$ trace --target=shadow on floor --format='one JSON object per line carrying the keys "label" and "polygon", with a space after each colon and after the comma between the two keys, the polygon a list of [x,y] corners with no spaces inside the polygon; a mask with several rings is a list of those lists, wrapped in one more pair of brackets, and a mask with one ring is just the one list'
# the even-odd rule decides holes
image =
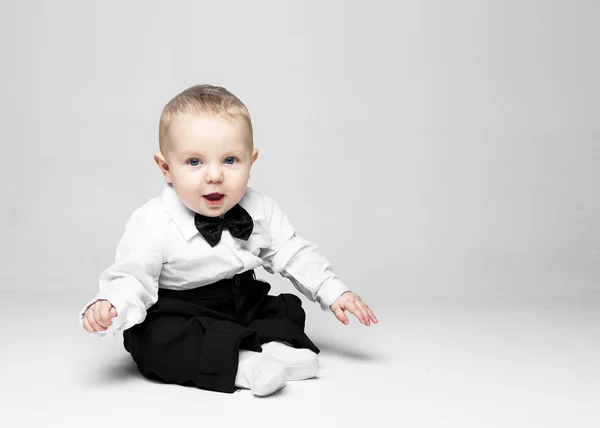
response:
{"label": "shadow on floor", "polygon": [[374,349],[357,349],[356,345],[352,346],[342,343],[329,340],[316,340],[315,342],[321,351],[321,354],[325,353],[350,359],[366,362],[384,362],[389,359]]}

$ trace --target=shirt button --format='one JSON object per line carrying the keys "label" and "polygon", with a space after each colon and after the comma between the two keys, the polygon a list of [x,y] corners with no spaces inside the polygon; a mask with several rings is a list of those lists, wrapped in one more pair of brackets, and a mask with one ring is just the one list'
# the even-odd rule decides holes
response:
{"label": "shirt button", "polygon": [[241,283],[241,279],[240,277],[236,277],[234,281],[235,285],[235,286],[239,287]]}

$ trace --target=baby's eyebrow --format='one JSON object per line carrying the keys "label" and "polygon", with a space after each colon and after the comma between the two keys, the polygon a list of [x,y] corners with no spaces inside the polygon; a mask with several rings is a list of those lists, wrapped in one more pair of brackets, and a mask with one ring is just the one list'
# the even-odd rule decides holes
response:
{"label": "baby's eyebrow", "polygon": [[180,153],[180,156],[184,157],[191,156],[200,156],[203,154],[196,152],[184,152]]}
{"label": "baby's eyebrow", "polygon": [[[237,149],[233,149],[233,150],[226,151],[220,154],[223,156],[235,155],[240,156],[244,154],[244,150]],[[199,152],[189,151],[185,151],[187,152],[183,152],[179,155],[182,157],[197,156],[203,156],[203,154]]]}

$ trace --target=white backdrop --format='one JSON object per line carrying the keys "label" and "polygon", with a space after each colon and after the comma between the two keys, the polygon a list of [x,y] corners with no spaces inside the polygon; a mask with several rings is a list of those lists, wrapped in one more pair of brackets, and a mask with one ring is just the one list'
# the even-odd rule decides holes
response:
{"label": "white backdrop", "polygon": [[[178,92],[198,82],[223,85],[243,100],[251,111],[259,155],[249,184],[276,199],[303,237],[315,241],[341,278],[373,306],[393,295],[599,295],[600,266],[600,204],[596,190],[600,165],[598,4],[591,1],[418,1],[407,2],[363,1],[266,2],[26,1],[0,3],[0,49],[2,53],[0,112],[4,174],[0,220],[0,289],[78,290],[93,297],[100,272],[111,263],[126,220],[133,210],[160,192],[162,178],[151,157],[158,146],[158,118],[165,103]],[[271,277],[274,285],[288,284],[286,279]]]}

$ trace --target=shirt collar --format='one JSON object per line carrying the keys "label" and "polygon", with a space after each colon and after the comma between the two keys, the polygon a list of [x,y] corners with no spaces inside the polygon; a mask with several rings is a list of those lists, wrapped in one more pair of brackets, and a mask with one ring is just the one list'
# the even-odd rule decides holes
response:
{"label": "shirt collar", "polygon": [[[186,241],[190,239],[194,236],[199,233],[195,225],[194,217],[195,213],[182,203],[172,185],[165,183],[161,196],[162,202],[167,212],[184,237]],[[246,191],[239,204],[247,210],[252,217],[256,224],[256,220],[262,218],[261,213],[257,210],[250,206],[247,196],[248,192]]]}
{"label": "shirt collar", "polygon": [[180,200],[174,188],[166,182],[161,195],[162,202],[167,212],[182,234],[185,240],[188,240],[199,232],[198,231],[195,226],[194,219],[195,213],[184,205]]}

